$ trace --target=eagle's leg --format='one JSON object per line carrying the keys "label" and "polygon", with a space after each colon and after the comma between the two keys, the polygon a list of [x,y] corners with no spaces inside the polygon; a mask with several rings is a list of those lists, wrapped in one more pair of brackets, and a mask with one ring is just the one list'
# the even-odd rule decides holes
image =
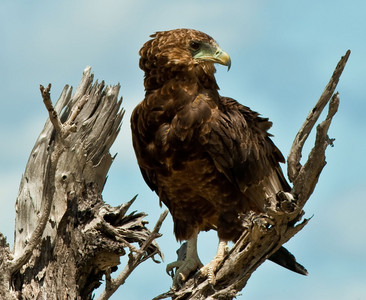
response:
{"label": "eagle's leg", "polygon": [[228,253],[229,250],[227,245],[227,241],[220,239],[219,242],[218,249],[216,255],[213,260],[206,265],[204,266],[200,269],[200,273],[204,276],[208,278],[208,280],[211,285],[215,285],[216,282],[215,273],[220,264],[225,257]]}
{"label": "eagle's leg", "polygon": [[[166,270],[168,274],[173,275],[174,273],[173,280],[173,288],[181,285],[188,277],[190,273],[195,271],[202,267],[203,265],[198,256],[197,249],[197,239],[198,233],[195,233],[192,238],[187,240],[187,246],[186,255],[184,260],[179,260],[171,263],[167,265]],[[178,269],[174,272],[173,270],[174,268]]]}

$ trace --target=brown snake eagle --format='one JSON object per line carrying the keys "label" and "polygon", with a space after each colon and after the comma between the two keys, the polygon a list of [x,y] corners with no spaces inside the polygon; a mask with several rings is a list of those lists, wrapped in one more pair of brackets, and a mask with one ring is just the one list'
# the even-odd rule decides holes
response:
{"label": "brown snake eagle", "polygon": [[[265,198],[280,191],[290,192],[290,187],[283,174],[279,164],[285,161],[282,154],[272,141],[267,130],[271,127],[272,123],[247,107],[230,98],[220,96],[215,78],[215,63],[222,64],[230,68],[231,62],[230,58],[208,34],[186,28],[154,33],[151,39],[144,44],[139,53],[141,57],[139,65],[144,72],[145,99],[137,105],[132,114],[131,121],[133,144],[142,175],[149,187],[157,193],[161,202],[169,208],[174,222],[174,233],[178,240],[187,240],[187,252],[185,260],[168,264],[167,270],[171,271],[176,268],[173,285],[176,286],[186,279],[190,273],[200,268],[202,273],[213,276],[215,268],[225,254],[227,242],[237,240],[244,230],[241,216],[250,211],[260,213],[265,211]],[[204,268],[198,257],[196,248],[197,236],[200,231],[216,229],[219,239],[219,248],[215,259]],[[270,259],[298,273],[307,274],[305,270],[283,246]]]}

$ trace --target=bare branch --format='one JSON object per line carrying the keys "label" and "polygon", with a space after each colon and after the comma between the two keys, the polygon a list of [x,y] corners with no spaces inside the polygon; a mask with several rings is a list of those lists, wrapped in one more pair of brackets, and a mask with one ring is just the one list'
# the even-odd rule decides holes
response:
{"label": "bare branch", "polygon": [[327,133],[333,117],[337,111],[339,104],[339,97],[338,93],[335,93],[332,98],[329,104],[328,114],[325,120],[317,126],[317,132],[314,146],[309,155],[308,160],[305,164],[300,170],[294,182],[293,192],[298,198],[298,205],[302,208],[312,193],[314,189],[319,178],[321,172],[323,168],[326,164],[325,157],[325,151],[328,146],[332,144],[333,140],[328,137]]}
{"label": "bare branch", "polygon": [[161,236],[159,233],[160,228],[168,213],[168,210],[165,210],[160,216],[153,230],[142,246],[137,251],[135,255],[131,251],[129,255],[129,260],[126,266],[122,272],[115,278],[117,279],[106,278],[106,287],[102,294],[99,296],[98,300],[106,300],[122,285],[123,285],[128,276],[133,272],[136,267],[147,259],[159,253],[155,252],[147,254],[147,250],[151,245],[155,239]]}
{"label": "bare branch", "polygon": [[49,113],[49,117],[56,131],[60,134],[62,133],[62,124],[59,117],[52,104],[52,102],[50,98],[50,94],[51,84],[50,82],[46,88],[45,89],[43,85],[40,85],[40,89],[43,100],[44,103]]}
{"label": "bare branch", "polygon": [[304,123],[298,132],[293,142],[292,147],[288,156],[287,162],[288,166],[288,176],[290,181],[294,182],[302,167],[300,162],[302,155],[301,153],[306,140],[324,108],[331,98],[339,81],[341,75],[347,62],[351,52],[348,50],[345,55],[341,58],[334,71],[330,80],[321,96],[316,104],[307,117]]}
{"label": "bare branch", "polygon": [[[171,290],[154,298],[153,300],[164,299],[170,297],[175,300],[190,299],[190,300],[219,299],[232,299],[244,288],[252,273],[267,259],[280,248],[281,245],[286,242],[304,227],[308,223],[307,219],[295,226],[288,226],[287,213],[291,214],[291,211],[284,211],[278,208],[273,219],[263,214],[259,216],[253,213],[249,214],[245,220],[247,224],[247,229],[233,246],[229,253],[224,259],[216,273],[216,284],[213,286],[208,278],[201,277],[199,272],[194,275],[178,290]],[[277,226],[270,226],[274,222]],[[292,208],[297,208],[292,204]]]}

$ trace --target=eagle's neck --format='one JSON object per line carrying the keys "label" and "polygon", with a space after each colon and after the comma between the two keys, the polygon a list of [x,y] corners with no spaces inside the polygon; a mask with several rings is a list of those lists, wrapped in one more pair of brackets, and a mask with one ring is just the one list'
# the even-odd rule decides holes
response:
{"label": "eagle's neck", "polygon": [[146,70],[145,71],[144,85],[147,94],[151,93],[152,91],[160,89],[167,85],[171,84],[172,81],[178,83],[183,82],[187,85],[198,85],[204,89],[215,90],[219,89],[215,79],[214,74],[216,70],[212,63],[205,64],[186,66],[175,65],[167,67],[168,66]]}
{"label": "eagle's neck", "polygon": [[199,80],[195,74],[180,73],[176,73],[175,76],[166,77],[166,81],[157,83],[155,78],[149,77],[145,77],[145,86],[147,87],[144,101],[141,103],[145,110],[150,113],[146,116],[146,121],[151,129],[152,130],[159,128],[161,124],[167,124],[171,123],[175,116],[185,109],[185,107],[190,106],[199,97],[210,94],[210,99],[219,106],[219,101],[220,97],[218,93],[218,88],[214,76],[201,76]]}

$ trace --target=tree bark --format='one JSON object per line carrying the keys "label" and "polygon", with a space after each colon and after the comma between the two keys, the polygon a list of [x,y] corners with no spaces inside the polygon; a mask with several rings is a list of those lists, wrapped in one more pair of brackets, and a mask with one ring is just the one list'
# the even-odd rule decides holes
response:
{"label": "tree bark", "polygon": [[[250,213],[243,219],[247,229],[226,256],[216,272],[216,283],[213,287],[208,278],[202,278],[198,272],[190,277],[181,288],[169,291],[154,298],[154,300],[168,298],[189,300],[218,299],[231,300],[244,288],[252,273],[267,259],[306,225],[310,219],[302,219],[304,214],[303,207],[311,195],[315,187],[322,170],[326,163],[325,158],[325,151],[328,145],[332,145],[333,140],[328,137],[327,133],[333,117],[337,111],[339,103],[339,94],[334,92],[350,54],[349,49],[339,62],[329,82],[319,100],[310,112],[303,125],[296,136],[288,157],[288,176],[293,185],[291,198],[285,193],[281,192],[276,195],[271,195],[267,200],[267,212],[260,215]],[[314,147],[310,153],[307,162],[302,166],[300,162],[302,149],[305,142],[323,110],[329,102],[328,113],[325,120],[318,125]]]}
{"label": "tree bark", "polygon": [[129,250],[129,264],[130,272],[146,259],[162,254],[154,240],[159,236],[158,230],[167,213],[165,211],[152,233],[146,228],[145,213],[126,213],[134,199],[117,207],[112,207],[104,202],[101,196],[108,171],[113,161],[109,150],[119,132],[124,111],[121,107],[122,99],[118,100],[119,86],[106,86],[102,83],[94,83],[90,68],[86,68],[79,86],[72,97],[72,87],[66,86],[54,108],[50,98],[50,84],[47,88],[41,87],[41,92],[44,103],[49,113],[49,117],[30,155],[25,172],[22,178],[16,204],[16,216],[14,248],[11,252],[4,238],[0,235],[0,266],[2,270],[0,290],[1,299],[91,299],[92,293],[99,285],[103,275],[106,275],[110,296],[122,282],[111,279],[110,275],[119,263],[119,258]]}

